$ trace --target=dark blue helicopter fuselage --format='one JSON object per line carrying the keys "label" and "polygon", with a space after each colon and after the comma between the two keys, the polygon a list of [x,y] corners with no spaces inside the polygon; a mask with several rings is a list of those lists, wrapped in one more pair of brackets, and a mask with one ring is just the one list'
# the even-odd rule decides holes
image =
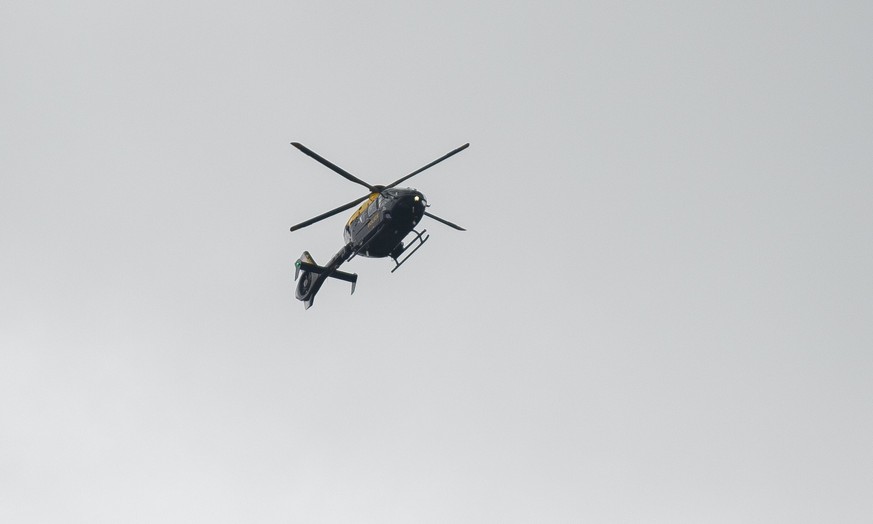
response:
{"label": "dark blue helicopter fuselage", "polygon": [[390,256],[423,217],[427,205],[423,194],[413,189],[389,188],[377,193],[372,193],[352,215],[344,229],[344,239],[347,244],[351,244],[356,254],[368,257],[377,258]]}

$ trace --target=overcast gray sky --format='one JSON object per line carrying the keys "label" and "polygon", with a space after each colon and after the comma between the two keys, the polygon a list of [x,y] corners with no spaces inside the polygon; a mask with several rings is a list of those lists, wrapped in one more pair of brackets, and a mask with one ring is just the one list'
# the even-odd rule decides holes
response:
{"label": "overcast gray sky", "polygon": [[[873,4],[866,2],[441,2],[2,2],[0,21],[0,521],[17,523],[220,522],[330,522],[869,523],[873,517],[873,276],[873,181]],[[288,144],[298,140],[366,181],[386,184],[468,141],[472,147],[409,182],[426,194],[434,212],[469,229],[462,234],[429,220],[430,241],[394,275],[389,261],[358,258],[343,267],[360,275],[354,297],[342,282],[328,282],[308,312],[294,298],[292,263],[305,248],[323,263],[342,246],[343,215],[291,234],[287,227],[364,194]]]}

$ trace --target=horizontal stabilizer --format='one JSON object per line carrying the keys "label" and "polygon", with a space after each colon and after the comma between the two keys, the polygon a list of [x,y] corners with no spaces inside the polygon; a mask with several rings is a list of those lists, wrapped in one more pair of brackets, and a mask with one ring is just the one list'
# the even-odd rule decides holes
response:
{"label": "horizontal stabilizer", "polygon": [[328,268],[323,267],[316,264],[307,262],[299,259],[295,263],[295,281],[297,278],[300,271],[308,272],[321,275],[326,273],[326,277],[330,277],[352,283],[351,294],[354,293],[358,275],[334,269],[332,271]]}

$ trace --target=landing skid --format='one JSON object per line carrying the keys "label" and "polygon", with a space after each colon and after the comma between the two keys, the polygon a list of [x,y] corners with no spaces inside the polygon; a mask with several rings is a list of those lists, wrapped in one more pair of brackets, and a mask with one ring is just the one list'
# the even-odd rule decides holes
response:
{"label": "landing skid", "polygon": [[[395,254],[393,251],[390,256],[396,265],[391,271],[392,274],[395,271],[419,249],[428,239],[430,235],[422,236],[427,232],[423,229],[420,233],[414,230],[410,231],[415,234],[415,236],[408,245],[399,244]],[[409,251],[407,255],[398,261],[398,257],[407,252]],[[409,249],[413,246],[415,246],[410,252]]]}

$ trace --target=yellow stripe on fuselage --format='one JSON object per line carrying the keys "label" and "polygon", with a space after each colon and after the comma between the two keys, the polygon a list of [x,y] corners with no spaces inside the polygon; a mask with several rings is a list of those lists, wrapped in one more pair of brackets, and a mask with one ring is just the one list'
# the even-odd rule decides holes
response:
{"label": "yellow stripe on fuselage", "polygon": [[379,193],[372,193],[368,198],[353,214],[348,221],[347,224],[349,226],[374,202],[379,195]]}

